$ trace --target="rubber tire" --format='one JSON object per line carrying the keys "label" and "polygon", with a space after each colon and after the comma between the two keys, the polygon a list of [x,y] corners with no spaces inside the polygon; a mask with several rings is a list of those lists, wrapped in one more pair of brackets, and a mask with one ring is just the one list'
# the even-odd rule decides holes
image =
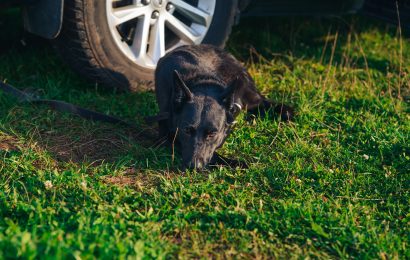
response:
{"label": "rubber tire", "polygon": [[[118,48],[114,41],[108,28],[108,24],[106,18],[106,1],[100,0],[65,0],[63,23],[62,31],[56,40],[54,40],[54,44],[61,56],[72,68],[83,76],[96,83],[100,83],[107,86],[132,91],[138,91],[152,89],[153,85],[154,70],[139,66],[126,57]],[[214,16],[207,34],[202,43],[208,43],[223,47],[231,31],[237,12],[237,0],[217,0],[215,10]]]}

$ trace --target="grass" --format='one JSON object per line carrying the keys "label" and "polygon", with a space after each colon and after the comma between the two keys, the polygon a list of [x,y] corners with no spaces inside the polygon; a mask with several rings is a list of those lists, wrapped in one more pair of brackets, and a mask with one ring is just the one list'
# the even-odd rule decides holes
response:
{"label": "grass", "polygon": [[[409,114],[410,82],[410,43],[408,38],[401,38],[396,27],[365,18],[345,17],[341,19],[261,19],[244,22],[234,29],[227,48],[246,65],[261,91],[272,99],[292,104],[298,110],[295,121],[288,124],[267,118],[256,119],[250,122],[241,119],[234,132],[221,150],[223,154],[245,160],[251,165],[248,170],[221,168],[203,173],[193,172],[180,173],[177,169],[179,158],[174,163],[169,149],[154,147],[129,129],[87,121],[42,107],[16,103],[13,99],[0,92],[0,258],[125,258],[129,256],[141,258],[306,258],[363,258],[402,259],[410,257],[410,118]],[[16,11],[2,11],[1,32],[8,39],[0,41],[0,78],[18,87],[40,93],[44,97],[63,100],[137,122],[157,110],[153,93],[119,93],[89,83],[70,71],[50,47],[48,43],[23,33]]]}

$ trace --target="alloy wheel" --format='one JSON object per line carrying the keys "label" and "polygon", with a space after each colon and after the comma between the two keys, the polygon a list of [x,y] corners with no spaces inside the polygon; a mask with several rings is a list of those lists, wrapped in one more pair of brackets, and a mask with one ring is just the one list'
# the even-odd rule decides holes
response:
{"label": "alloy wheel", "polygon": [[109,28],[112,36],[116,44],[122,52],[128,58],[140,66],[150,69],[154,69],[159,59],[167,52],[181,45],[199,44],[204,38],[211,24],[215,9],[216,0],[119,0],[121,1],[106,0],[106,11]]}

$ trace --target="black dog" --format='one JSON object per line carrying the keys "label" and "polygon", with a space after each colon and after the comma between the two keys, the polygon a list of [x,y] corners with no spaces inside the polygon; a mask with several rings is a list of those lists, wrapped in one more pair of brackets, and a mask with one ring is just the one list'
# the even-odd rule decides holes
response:
{"label": "black dog", "polygon": [[236,117],[243,108],[252,114],[263,113],[270,108],[279,112],[284,120],[288,120],[292,115],[292,110],[285,106],[272,107],[272,103],[266,100],[257,90],[253,80],[246,70],[233,56],[218,48],[210,45],[182,46],[170,52],[160,59],[155,74],[155,90],[160,113],[151,119],[159,122],[159,128],[160,136],[167,136],[170,141],[174,141],[182,156],[184,167],[195,168],[201,168],[217,161],[218,157],[215,152],[217,148],[221,147],[228,135]]}

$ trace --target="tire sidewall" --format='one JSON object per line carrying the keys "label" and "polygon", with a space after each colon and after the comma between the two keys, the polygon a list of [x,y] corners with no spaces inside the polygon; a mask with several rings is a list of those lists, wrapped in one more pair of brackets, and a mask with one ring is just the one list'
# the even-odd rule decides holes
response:
{"label": "tire sidewall", "polygon": [[127,57],[119,48],[115,42],[108,25],[106,5],[106,0],[100,0],[96,1],[92,0],[84,0],[85,5],[84,8],[86,30],[94,57],[96,58],[101,67],[106,69],[108,73],[112,74],[119,82],[122,86],[127,88],[130,90],[142,90],[145,88],[152,88],[152,84],[148,84],[153,80],[153,70],[139,66]]}
{"label": "tire sidewall", "polygon": [[216,0],[216,4],[213,19],[206,35],[202,43],[214,45],[220,47],[224,47],[232,28],[238,8],[237,0]]}
{"label": "tire sidewall", "polygon": [[[106,0],[84,0],[84,21],[86,29],[87,39],[89,42],[93,55],[102,69],[112,77],[119,86],[119,87],[134,91],[135,90],[152,89],[154,77],[154,69],[149,69],[138,65],[130,59],[120,50],[113,37],[108,24],[107,15]],[[231,30],[237,9],[237,0],[216,0],[216,4],[213,19],[206,35],[202,42],[218,46],[223,47]]]}

